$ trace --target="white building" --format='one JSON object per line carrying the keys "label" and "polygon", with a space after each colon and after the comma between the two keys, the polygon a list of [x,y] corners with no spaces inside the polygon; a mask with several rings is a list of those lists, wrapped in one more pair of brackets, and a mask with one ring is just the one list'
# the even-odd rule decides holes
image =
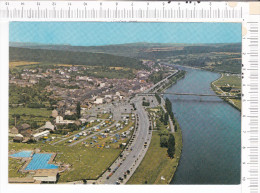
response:
{"label": "white building", "polygon": [[102,88],[106,86],[106,83],[100,83],[100,86],[98,87]]}
{"label": "white building", "polygon": [[71,120],[63,120],[63,117],[61,116],[57,116],[56,119],[56,124],[66,124],[75,123],[75,121]]}
{"label": "white building", "polygon": [[87,120],[83,118],[78,119],[83,123],[83,124],[87,122]]}
{"label": "white building", "polygon": [[34,180],[47,183],[55,183],[57,181],[58,169],[39,169],[39,171],[38,169],[33,177]]}
{"label": "white building", "polygon": [[112,96],[113,95],[105,95],[105,98],[110,98],[111,100]]}
{"label": "white building", "polygon": [[96,101],[95,99],[94,104],[102,104],[104,100],[103,98],[96,98]]}
{"label": "white building", "polygon": [[73,115],[74,113],[69,110],[66,110],[65,113],[65,115]]}
{"label": "white building", "polygon": [[39,82],[35,79],[30,79],[29,82],[33,84],[37,84]]}
{"label": "white building", "polygon": [[48,136],[50,133],[50,131],[46,131],[48,130],[42,132],[34,134],[33,133],[33,137],[36,141],[43,137]]}
{"label": "white building", "polygon": [[48,121],[47,121],[44,126],[44,129],[46,129],[54,131],[54,127],[55,128],[53,124],[52,126],[52,123]]}

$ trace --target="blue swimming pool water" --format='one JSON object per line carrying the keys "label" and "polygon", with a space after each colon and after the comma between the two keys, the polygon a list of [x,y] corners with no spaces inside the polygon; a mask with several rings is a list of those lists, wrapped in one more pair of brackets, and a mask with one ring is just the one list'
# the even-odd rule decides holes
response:
{"label": "blue swimming pool water", "polygon": [[31,157],[31,155],[32,151],[23,151],[10,155],[11,157],[22,158]]}
{"label": "blue swimming pool water", "polygon": [[46,169],[55,169],[59,167],[53,164],[48,164],[48,162],[50,159],[52,155],[50,152],[49,154],[45,153],[43,154],[34,154],[32,158],[32,159],[28,165],[25,169],[25,170],[29,170]]}

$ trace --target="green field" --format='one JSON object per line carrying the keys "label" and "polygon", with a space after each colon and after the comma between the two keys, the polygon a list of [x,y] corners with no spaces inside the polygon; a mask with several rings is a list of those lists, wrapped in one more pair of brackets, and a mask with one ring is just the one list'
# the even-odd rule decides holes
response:
{"label": "green field", "polygon": [[228,84],[233,87],[238,88],[242,89],[241,88],[241,77],[235,76],[236,75],[231,75],[227,76],[225,73],[219,80],[215,82],[215,85],[218,86],[226,86]]}
{"label": "green field", "polygon": [[27,175],[20,172],[18,172],[20,168],[24,165],[21,160],[13,158],[9,158],[8,161],[9,173],[8,177],[10,178],[17,177],[24,177]]}
{"label": "green field", "polygon": [[18,107],[14,108],[9,108],[9,122],[10,127],[14,126],[14,119],[13,115],[20,115],[20,118],[17,118],[17,125],[19,124],[26,123],[30,124],[33,122],[37,122],[37,126],[38,124],[40,126],[45,124],[45,122],[50,120],[51,112],[51,110],[47,110],[47,108],[33,108],[21,107]]}
{"label": "green field", "polygon": [[50,117],[51,115],[51,110],[47,110],[46,108],[28,108],[22,107],[18,107],[16,108],[9,108],[9,113],[10,115],[14,114],[18,114],[20,115],[24,114],[30,116],[35,116]]}
{"label": "green field", "polygon": [[[220,87],[231,87],[235,89],[240,89],[240,93],[241,91],[241,77],[235,75],[231,75],[231,74],[227,76],[226,74],[222,74],[222,76],[217,80],[212,83],[213,84],[217,86],[220,89],[215,88],[212,84],[212,89],[218,94],[222,94],[224,92],[222,91],[221,91]],[[241,110],[241,99],[225,99],[227,102],[234,106],[239,110]]]}
{"label": "green field", "polygon": [[99,113],[98,118],[103,119],[108,119],[110,115],[111,116],[113,114],[107,113],[104,114],[100,114]]}
{"label": "green field", "polygon": [[[144,158],[139,166],[133,175],[127,183],[128,184],[169,184],[177,168],[182,148],[182,134],[180,128],[174,133],[175,141],[175,155],[173,159],[169,158],[167,152],[167,148],[160,147],[160,140],[159,131],[153,131],[152,139],[148,150]],[[159,128],[163,130],[165,129],[163,124],[160,124]],[[160,179],[162,175],[166,179],[164,180]]]}
{"label": "green field", "polygon": [[[113,161],[117,158],[121,151],[121,149],[105,149],[89,148],[81,146],[66,147],[58,145],[54,146],[45,144],[29,144],[13,143],[9,143],[9,150],[32,150],[36,148],[41,149],[41,152],[51,152],[58,153],[54,161],[58,163],[70,164],[70,170],[63,173],[62,172],[58,182],[64,182],[80,180],[85,179],[95,179],[112,164]],[[9,176],[15,176],[15,171],[17,171],[17,167],[14,162],[9,166]],[[12,158],[9,158],[9,162],[13,162],[12,160]],[[15,166],[15,170],[11,168]]]}

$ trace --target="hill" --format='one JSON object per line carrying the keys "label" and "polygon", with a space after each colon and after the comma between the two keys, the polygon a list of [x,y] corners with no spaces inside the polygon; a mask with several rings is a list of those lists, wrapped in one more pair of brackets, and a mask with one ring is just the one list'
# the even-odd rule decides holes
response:
{"label": "hill", "polygon": [[29,43],[18,43],[12,42],[10,50],[10,61],[14,60],[17,61],[42,62],[88,65],[97,66],[105,66],[109,67],[113,66],[118,67],[126,67],[136,69],[145,68],[139,60],[146,59],[174,64],[197,67],[207,70],[212,70],[220,72],[241,73],[241,43],[217,44],[195,44],[153,43],[141,42],[115,45],[95,46],[90,46],[86,47],[82,46],[60,45],[48,45]]}
{"label": "hill", "polygon": [[10,62],[20,61],[35,62],[45,63],[60,64],[84,65],[93,66],[119,67],[125,67],[130,68],[139,69],[143,68],[142,62],[136,59],[122,56],[117,56],[109,54],[101,53],[80,52],[68,50],[42,49],[21,48],[15,47],[10,47],[9,51],[10,55]]}
{"label": "hill", "polygon": [[16,47],[35,49],[58,50],[76,52],[104,53],[113,55],[122,56],[140,59],[158,59],[173,56],[187,54],[203,53],[218,52],[241,52],[241,43],[223,44],[187,44],[165,43],[152,43],[142,42],[123,44],[110,45],[100,46],[81,46],[61,45],[57,45],[29,43],[21,43],[11,42],[9,46]]}

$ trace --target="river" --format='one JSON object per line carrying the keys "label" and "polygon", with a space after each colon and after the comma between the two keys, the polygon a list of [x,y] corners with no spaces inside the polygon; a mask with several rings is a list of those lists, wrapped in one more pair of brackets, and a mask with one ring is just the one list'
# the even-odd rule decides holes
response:
{"label": "river", "polygon": [[[183,138],[183,147],[180,162],[174,177],[170,184],[240,184],[241,136],[241,117],[240,112],[216,96],[184,96],[164,95],[171,100],[174,114],[178,121],[182,130]],[[217,73],[183,67],[178,67],[187,71],[185,78],[180,80],[174,85],[167,90],[167,92],[191,93],[202,94],[215,94],[211,88],[210,83],[221,76]]]}

